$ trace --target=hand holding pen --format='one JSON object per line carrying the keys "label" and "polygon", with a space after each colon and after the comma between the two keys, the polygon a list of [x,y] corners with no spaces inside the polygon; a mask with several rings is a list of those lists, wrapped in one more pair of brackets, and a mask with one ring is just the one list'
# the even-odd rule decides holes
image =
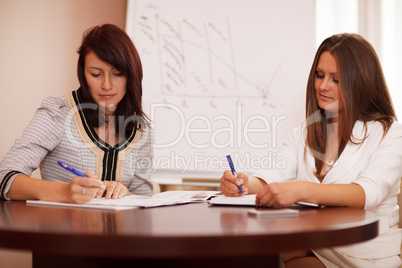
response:
{"label": "hand holding pen", "polygon": [[[104,198],[109,199],[111,198],[116,199],[121,198],[127,195],[131,195],[127,187],[122,184],[122,183],[114,181],[104,181],[100,187],[92,186],[90,187],[94,188],[98,188],[96,193],[95,198],[99,198],[106,197]],[[88,171],[88,176],[78,171],[69,165],[65,163],[59,161],[58,163],[59,165],[80,177],[92,177],[98,180],[100,180],[91,172],[93,171]],[[84,185],[82,189],[83,196],[84,195],[86,195],[88,191],[87,192],[88,186]],[[88,189],[91,191],[91,196],[92,194],[92,189]]]}
{"label": "hand holding pen", "polygon": [[[246,175],[242,173],[237,173],[230,155],[227,155],[227,159],[231,170],[229,171],[225,171],[224,174],[221,179],[221,186],[220,184],[221,191],[224,195],[229,196],[240,196],[247,193],[247,187],[246,186],[248,182],[248,179]],[[246,191],[243,191],[243,187],[246,190]]]}
{"label": "hand holding pen", "polygon": [[58,163],[60,166],[73,173],[78,176],[73,178],[71,182],[67,184],[66,191],[67,197],[71,203],[85,203],[89,201],[94,198],[97,193],[100,189],[106,189],[105,185],[94,175],[92,171],[88,171],[87,174],[84,174],[65,163],[59,161]]}

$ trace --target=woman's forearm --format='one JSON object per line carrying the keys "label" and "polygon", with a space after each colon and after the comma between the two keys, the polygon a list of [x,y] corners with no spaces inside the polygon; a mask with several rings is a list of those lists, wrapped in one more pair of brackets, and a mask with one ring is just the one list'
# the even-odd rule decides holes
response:
{"label": "woman's forearm", "polygon": [[306,182],[305,187],[301,188],[303,191],[302,201],[310,202],[328,206],[343,206],[359,208],[364,208],[365,204],[365,193],[363,189],[360,185],[352,183],[350,184],[323,184]]}
{"label": "woman's forearm", "polygon": [[7,193],[7,197],[13,200],[42,200],[63,201],[67,201],[62,199],[63,194],[61,194],[64,183],[47,181],[42,180],[33,178],[23,175],[17,175],[14,179],[11,185],[9,192]]}

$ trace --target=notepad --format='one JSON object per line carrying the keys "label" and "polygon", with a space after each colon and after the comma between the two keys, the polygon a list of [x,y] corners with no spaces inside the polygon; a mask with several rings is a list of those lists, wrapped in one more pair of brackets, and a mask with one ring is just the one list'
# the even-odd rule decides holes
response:
{"label": "notepad", "polygon": [[253,216],[257,218],[264,218],[283,217],[295,217],[299,216],[300,213],[299,210],[288,208],[285,208],[281,209],[263,209],[265,210],[258,209],[250,210],[248,211],[248,215]]}
{"label": "notepad", "polygon": [[244,206],[255,206],[256,194],[250,194],[248,195],[244,195],[237,197],[232,197],[221,195],[212,198],[209,202],[209,204],[216,205],[225,205]]}
{"label": "notepad", "polygon": [[[247,194],[249,195],[244,195],[237,197],[232,197],[220,195],[217,196],[212,198],[209,202],[209,204],[214,205],[222,205],[243,206],[255,206],[256,194]],[[317,208],[321,207],[321,205],[313,203],[305,202],[296,202],[295,204],[290,207],[308,207]]]}

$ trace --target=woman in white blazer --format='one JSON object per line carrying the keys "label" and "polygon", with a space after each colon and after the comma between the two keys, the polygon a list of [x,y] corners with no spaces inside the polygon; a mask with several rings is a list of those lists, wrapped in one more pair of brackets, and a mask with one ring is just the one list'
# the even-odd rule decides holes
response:
{"label": "woman in white blazer", "polygon": [[397,201],[402,173],[402,125],[396,122],[396,117],[379,60],[372,46],[362,36],[355,34],[339,34],[330,37],[323,41],[316,54],[308,79],[306,99],[306,119],[302,125],[296,128],[277,153],[276,157],[285,161],[287,166],[258,171],[249,177],[243,173],[238,174],[238,178],[234,177],[230,171],[225,171],[221,179],[221,191],[228,196],[240,196],[237,186],[242,186],[243,193],[257,193],[256,204],[269,207],[287,207],[298,201],[317,203],[328,206],[346,206],[360,208],[376,213],[380,219],[379,236],[373,240],[348,246],[283,254],[286,267],[400,267],[401,232],[398,228],[399,212]]}

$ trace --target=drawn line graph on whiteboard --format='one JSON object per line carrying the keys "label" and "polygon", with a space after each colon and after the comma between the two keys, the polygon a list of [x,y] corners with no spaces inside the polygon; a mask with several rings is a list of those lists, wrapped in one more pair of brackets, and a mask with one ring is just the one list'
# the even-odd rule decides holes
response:
{"label": "drawn line graph on whiteboard", "polygon": [[269,77],[263,77],[269,81],[253,82],[239,71],[236,67],[236,55],[231,34],[231,20],[227,17],[207,22],[197,18],[176,20],[165,18],[156,13],[148,16],[144,15],[140,16],[138,23],[139,31],[147,40],[139,50],[142,58],[151,58],[159,70],[160,82],[160,94],[166,96],[192,98],[239,98],[266,99],[271,97],[271,85],[281,68],[281,63],[277,64]]}

